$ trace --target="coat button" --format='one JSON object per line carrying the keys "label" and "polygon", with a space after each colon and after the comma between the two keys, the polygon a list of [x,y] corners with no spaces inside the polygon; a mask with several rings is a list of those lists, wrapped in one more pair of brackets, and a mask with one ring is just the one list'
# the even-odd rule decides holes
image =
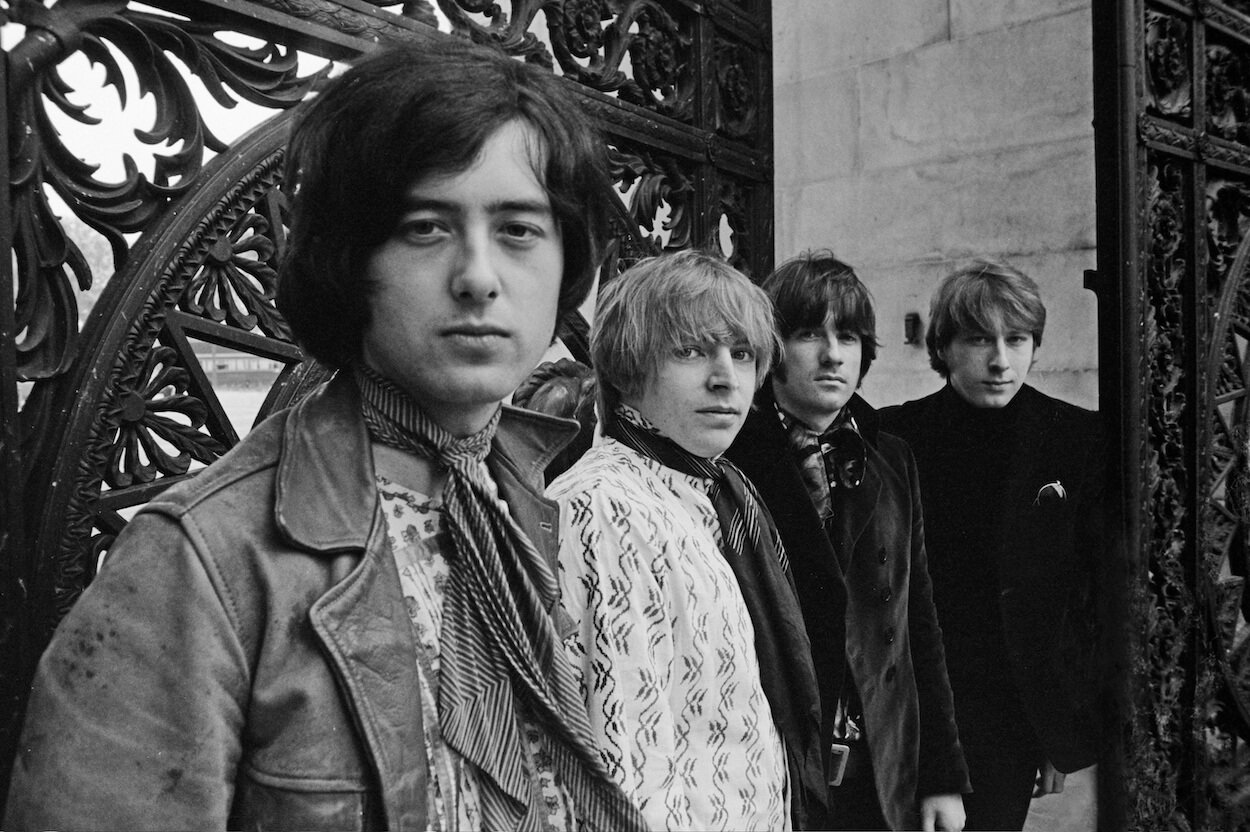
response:
{"label": "coat button", "polygon": [[887,644],[892,644],[894,641],[896,632],[894,627],[888,626],[885,630],[885,640]]}
{"label": "coat button", "polygon": [[884,564],[887,560],[887,555],[885,547],[880,547],[878,553],[878,559],[880,563]]}
{"label": "coat button", "polygon": [[891,665],[887,670],[884,677],[886,682],[891,683],[894,681],[896,673],[896,669],[894,665]]}
{"label": "coat button", "polygon": [[888,587],[882,587],[879,591],[879,597],[882,603],[888,603],[892,597],[892,590]]}

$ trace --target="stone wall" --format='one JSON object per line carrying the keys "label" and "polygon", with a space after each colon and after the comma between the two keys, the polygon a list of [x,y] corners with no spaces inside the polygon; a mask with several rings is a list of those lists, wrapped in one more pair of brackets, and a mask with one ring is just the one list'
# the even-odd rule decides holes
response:
{"label": "stone wall", "polygon": [[1097,407],[1097,346],[1094,295],[1083,288],[1083,271],[1096,265],[1090,0],[773,0],[776,175],[776,260],[811,247],[828,247],[854,266],[875,294],[882,348],[862,392],[871,403],[885,405],[927,394],[943,383],[929,368],[924,347],[904,344],[904,315],[916,311],[928,325],[928,298],[942,276],[974,256],[1000,257],[1038,281],[1050,318],[1030,381],[1042,390],[1088,407]]}

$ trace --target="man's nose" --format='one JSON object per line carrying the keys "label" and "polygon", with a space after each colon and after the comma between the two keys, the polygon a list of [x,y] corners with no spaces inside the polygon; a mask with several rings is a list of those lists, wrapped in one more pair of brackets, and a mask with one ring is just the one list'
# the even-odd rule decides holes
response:
{"label": "man's nose", "polygon": [[998,338],[993,341],[990,357],[990,366],[996,369],[1006,369],[1009,365],[1007,346],[1004,338]]}
{"label": "man's nose", "polygon": [[708,385],[713,388],[721,388],[736,389],[738,385],[738,379],[734,369],[734,363],[731,350],[727,346],[721,345],[712,350],[709,357]]}
{"label": "man's nose", "polygon": [[499,277],[493,261],[488,236],[484,231],[465,233],[457,258],[456,267],[452,276],[451,292],[458,300],[474,303],[481,303],[494,298],[498,295],[500,287]]}

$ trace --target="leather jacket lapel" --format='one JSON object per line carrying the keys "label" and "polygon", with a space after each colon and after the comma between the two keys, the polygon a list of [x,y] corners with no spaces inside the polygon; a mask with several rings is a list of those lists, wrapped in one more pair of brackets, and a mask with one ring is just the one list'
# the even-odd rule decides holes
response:
{"label": "leather jacket lapel", "polygon": [[327,552],[364,548],[372,526],[377,498],[372,455],[366,428],[361,417],[358,394],[349,373],[340,372],[321,390],[296,405],[286,425],[275,485],[275,523],[291,541],[314,551]]}
{"label": "leather jacket lapel", "polygon": [[415,670],[415,649],[400,590],[397,569],[389,554],[384,521],[379,515],[358,568],[314,604],[309,613],[312,626],[321,638],[347,694],[379,775],[387,817],[392,827],[425,828],[426,818],[402,818],[403,807],[425,807],[425,790],[428,777],[422,714]]}

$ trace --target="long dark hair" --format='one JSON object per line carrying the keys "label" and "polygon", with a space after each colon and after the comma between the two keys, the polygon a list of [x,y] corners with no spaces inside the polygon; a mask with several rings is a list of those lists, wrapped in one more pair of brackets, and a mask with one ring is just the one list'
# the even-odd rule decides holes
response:
{"label": "long dark hair", "polygon": [[563,241],[564,263],[558,313],[577,307],[587,296],[607,238],[611,191],[606,171],[605,146],[564,81],[545,70],[519,62],[494,49],[458,41],[392,47],[369,55],[329,84],[310,104],[293,128],[286,161],[286,187],[293,195],[287,250],[279,271],[277,304],[304,349],[330,367],[345,367],[359,357],[362,334],[369,321],[368,291],[362,274],[373,251],[392,235],[402,209],[404,195],[414,182],[432,174],[462,172],[473,163],[487,139],[508,122],[522,120],[536,134],[535,175],[547,190]]}

